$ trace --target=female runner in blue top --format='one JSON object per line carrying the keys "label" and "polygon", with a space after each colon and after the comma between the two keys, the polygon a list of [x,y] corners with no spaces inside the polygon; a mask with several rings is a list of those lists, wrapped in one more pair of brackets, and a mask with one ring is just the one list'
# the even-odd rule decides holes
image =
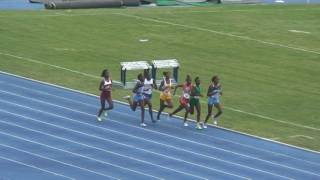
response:
{"label": "female runner in blue top", "polygon": [[216,75],[212,77],[212,83],[209,87],[207,92],[208,100],[208,113],[205,120],[203,127],[206,128],[207,128],[207,122],[210,117],[212,114],[212,110],[213,106],[217,108],[218,112],[213,116],[213,124],[216,125],[219,117],[223,112],[221,103],[220,102],[220,97],[222,94],[222,90],[219,76]]}
{"label": "female runner in blue top", "polygon": [[144,97],[143,93],[144,87],[144,77],[141,73],[137,76],[138,80],[132,92],[134,93],[133,99],[133,103],[132,100],[131,101],[130,96],[126,96],[122,98],[129,100],[128,101],[132,110],[135,111],[138,105],[140,106],[141,110],[141,124],[139,124],[143,127],[147,126],[144,122],[144,111],[145,113],[144,106]]}

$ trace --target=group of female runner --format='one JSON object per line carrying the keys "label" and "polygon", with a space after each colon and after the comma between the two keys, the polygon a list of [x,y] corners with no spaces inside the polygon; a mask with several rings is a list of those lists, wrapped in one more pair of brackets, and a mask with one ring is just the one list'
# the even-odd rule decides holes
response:
{"label": "group of female runner", "polygon": [[[160,120],[160,115],[165,108],[173,108],[172,96],[175,95],[178,88],[182,88],[182,93],[179,100],[180,105],[175,110],[169,114],[169,118],[182,110],[185,110],[183,126],[188,126],[187,120],[189,113],[194,115],[194,109],[196,109],[196,117],[197,121],[196,126],[197,129],[207,128],[207,123],[210,117],[212,117],[214,125],[217,125],[218,119],[222,112],[222,107],[220,101],[220,97],[222,94],[222,90],[219,77],[218,75],[213,76],[207,91],[208,103],[208,113],[203,123],[200,122],[201,107],[200,102],[200,98],[203,97],[202,90],[200,86],[201,81],[199,77],[195,77],[193,85],[190,75],[187,75],[184,83],[173,86],[172,80],[169,72],[163,72],[163,80],[162,80],[159,87],[157,87],[155,80],[151,78],[149,71],[145,70],[143,74],[141,72],[137,77],[137,82],[133,90],[134,95],[132,99],[128,96],[122,97],[129,102],[130,107],[134,112],[138,106],[141,108],[141,126],[145,128],[144,117],[145,111],[144,106],[148,105],[149,112],[152,122],[157,122],[153,117],[152,106],[152,101],[151,103],[153,89],[158,89],[160,92],[160,108],[157,114],[157,120]],[[102,115],[107,116],[107,111],[113,109],[113,104],[111,96],[112,82],[109,72],[106,68],[101,75],[103,78],[98,89],[102,92],[100,96],[101,106],[97,117],[98,121],[102,121]],[[214,106],[218,109],[217,113],[212,116],[212,110]],[[105,101],[108,101],[109,107],[105,109]],[[174,89],[173,95],[171,93],[172,89]]]}

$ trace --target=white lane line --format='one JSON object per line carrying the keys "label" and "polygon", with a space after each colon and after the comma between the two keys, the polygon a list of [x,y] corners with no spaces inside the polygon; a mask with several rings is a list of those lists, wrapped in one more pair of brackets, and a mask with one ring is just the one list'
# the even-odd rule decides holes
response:
{"label": "white lane line", "polygon": [[[97,79],[101,79],[101,77],[94,75],[86,73],[71,69],[56,65],[48,63],[43,62],[39,60],[37,60],[30,58],[23,57],[7,53],[0,52],[0,55],[2,55],[14,58],[21,60],[30,62],[38,64],[47,66],[58,69],[73,73],[81,75],[87,77]],[[114,83],[118,84],[122,84],[121,82],[113,80]]]}
{"label": "white lane line", "polygon": [[298,51],[303,52],[309,53],[316,54],[320,55],[320,52],[304,48],[296,47],[288,45],[277,43],[270,42],[252,38],[250,37],[237,35],[229,33],[217,31],[209,29],[190,25],[182,24],[175,23],[163,20],[155,19],[146,17],[142,17],[134,15],[119,13],[111,13],[113,14],[125,17],[133,18],[141,20],[170,25],[190,29],[206,32],[208,32],[220,35],[232,37],[239,39],[247,40],[249,41],[253,41],[261,44],[265,44],[271,46],[280,47],[284,48]]}
{"label": "white lane line", "polygon": [[[150,175],[140,172],[127,168],[110,163],[100,160],[83,155],[62,149],[58,148],[34,141],[18,136],[13,135],[8,133],[2,132],[0,132],[0,134],[6,135],[12,137],[35,144],[37,144],[43,146],[60,151],[77,156],[87,159],[97,162],[101,163],[102,164],[106,164],[115,167],[132,172],[145,176],[150,178],[159,179],[163,180],[164,179],[154,176]],[[3,121],[0,120],[0,124],[1,123],[17,127],[31,131],[39,133],[49,135],[38,131],[23,127],[19,125],[12,123],[10,123]],[[51,135],[49,136],[53,136],[55,135]]]}
{"label": "white lane line", "polygon": [[[77,123],[92,127],[106,131],[113,132],[111,133],[119,134],[130,137],[131,138],[135,138],[141,140],[148,141],[146,142],[158,144],[167,147],[172,148],[177,150],[187,152],[196,155],[201,156],[207,158],[214,159],[219,161],[228,163],[242,167],[258,171],[268,173],[266,174],[270,174],[281,177],[285,177],[280,175],[279,175],[269,172],[254,168],[244,165],[240,164],[214,157],[204,155],[197,152],[195,152],[179,148],[174,146],[168,145],[151,140],[143,138],[129,134],[113,130],[109,129],[83,122],[79,121],[52,113],[43,111],[36,109],[31,108],[27,106],[19,105],[14,103],[10,103],[6,101],[1,101],[3,102],[27,109],[37,112],[38,112],[63,119]],[[1,110],[0,111],[5,112],[9,112]]]}
{"label": "white lane line", "polygon": [[[172,171],[189,176],[193,177],[194,178],[207,180],[207,178],[202,177],[174,169],[168,168],[164,166],[156,164],[146,161],[135,158],[117,153],[107,150],[93,146],[83,143],[75,141],[65,138],[57,136],[40,131],[29,128],[22,126],[19,125],[15,123],[11,123],[3,121],[0,120],[0,123],[2,123],[17,127],[28,130],[34,132],[42,134],[48,136],[58,139],[68,142],[76,144],[83,146],[101,151],[107,153],[122,157],[137,161],[143,163],[154,166],[162,168],[168,170]],[[157,179],[164,179],[162,178],[147,174],[137,171],[134,172],[139,172],[139,174],[141,174],[145,176]],[[235,176],[239,178],[242,176],[237,176]],[[249,178],[244,178],[242,177],[242,179],[247,179]]]}
{"label": "white lane line", "polygon": [[[278,137],[269,138],[273,140],[280,140],[281,138]],[[311,163],[315,164],[315,165],[320,165],[317,163],[310,162]],[[309,162],[309,161],[308,161]]]}
{"label": "white lane line", "polygon": [[[147,129],[135,126],[129,125],[126,124],[109,118],[108,120],[109,120],[115,123],[121,124],[121,125],[135,128],[142,129],[142,130],[166,136],[188,142],[193,143],[198,145],[207,147],[211,149],[215,149],[223,151],[229,153],[252,159],[270,164],[297,171],[318,176],[320,177],[320,175],[312,172],[300,169],[285,165],[277,163],[259,158],[248,155],[243,154],[221,148],[213,146],[208,145],[206,144],[200,143],[190,140],[182,138],[167,134],[159,132],[160,131],[154,131]],[[123,114],[122,112],[121,114]]]}
{"label": "white lane line", "polygon": [[43,159],[45,159],[56,162],[62,164],[72,167],[83,170],[83,171],[87,171],[98,175],[112,179],[119,179],[108,175],[107,175],[97,172],[84,168],[77,166],[54,159],[44,156],[37,154],[17,148],[7,145],[3,144],[0,143],[0,146],[6,147],[12,149],[16,150],[17,151],[23,152],[33,156],[39,157]]}
{"label": "white lane line", "polygon": [[[128,137],[131,138],[137,139],[151,143],[156,144],[174,149],[179,150],[177,151],[182,151],[193,154],[193,155],[202,156],[202,157],[216,160],[227,163],[246,168],[257,171],[262,172],[276,176],[282,177],[286,178],[286,177],[276,174],[266,171],[264,171],[260,169],[253,168],[248,166],[236,163],[218,158],[201,154],[200,153],[187,150],[177,147],[165,144],[155,141],[143,138],[122,132],[105,128],[87,123],[82,122],[77,120],[61,116],[47,112],[46,112],[39,110],[34,109],[26,106],[18,106],[20,107],[38,112],[63,119],[77,123],[92,127],[103,130],[104,131],[108,131],[117,134],[123,135]],[[9,111],[0,110],[2,112],[8,113],[16,116],[21,117],[32,119],[34,119],[29,117],[23,116],[8,112]],[[55,126],[57,125],[52,125]]]}
{"label": "white lane line", "polygon": [[[286,121],[280,120],[266,116],[255,113],[248,112],[234,108],[226,106],[224,106],[224,108],[232,111],[248,115],[260,118],[269,120],[280,123],[285,124],[291,125],[296,127],[309,129],[311,130],[320,131],[320,128],[317,128],[313,127],[290,122]],[[89,77],[97,79],[100,79],[100,77],[85,73],[69,69],[63,67],[50,64],[28,58],[25,58],[17,56],[13,56],[13,57],[17,57],[19,59],[25,60],[30,59],[32,63],[33,62],[38,62],[41,64],[42,64],[54,67],[75,73],[83,75]],[[114,81],[115,83],[120,84],[122,82]],[[203,103],[207,103],[205,101],[201,100],[199,100]],[[2,73],[12,75],[12,74],[2,72]],[[158,91],[154,91],[154,92],[159,93]],[[4,54],[2,53],[0,52],[0,54]],[[20,76],[15,76],[18,77]],[[27,79],[29,78],[24,78]],[[34,79],[33,81],[35,81]]]}
{"label": "white lane line", "polygon": [[70,177],[65,176],[54,172],[43,169],[35,166],[31,165],[18,161],[8,158],[1,156],[0,155],[0,159],[3,159],[8,161],[13,162],[17,164],[18,164],[29,167],[35,169],[51,174],[67,179],[74,180],[76,180]]}
{"label": "white lane line", "polygon": [[[286,124],[297,127],[302,128],[318,131],[320,131],[320,129],[318,128],[313,127],[291,122],[281,120],[273,118],[255,113],[248,112],[238,109],[232,107],[224,106],[224,108],[232,111],[260,118],[269,120],[280,123],[285,124]],[[0,52],[0,55],[5,55],[10,57],[14,57],[21,60],[25,60],[31,62],[49,66],[52,67],[70,72],[82,75],[88,77],[98,79],[102,78],[101,77],[89,74],[74,70],[59,66],[47,63],[46,63],[36,60],[30,58],[26,58],[10,54]],[[112,81],[117,84],[121,84],[121,82],[116,81]],[[202,100],[201,101],[203,103],[207,103]],[[154,91],[154,92],[159,93],[158,91]],[[9,73],[4,73],[7,74]]]}
{"label": "white lane line", "polygon": [[[221,148],[201,143],[186,139],[167,134],[159,132],[160,131],[155,131],[140,127],[133,126],[128,124],[117,121],[110,118],[108,120],[122,125],[125,126],[136,128],[153,133],[162,135],[176,139],[183,141],[188,142],[202,146],[208,147],[208,148],[220,150],[225,152],[233,154],[252,159],[260,161],[278,166],[285,168],[290,169],[301,172],[318,176],[320,177],[320,175],[315,173],[300,169],[285,165],[280,164],[270,161],[259,158],[254,157],[240,153],[239,153]],[[52,106],[57,107],[88,116],[96,118],[96,115],[91,114],[62,106],[51,103],[46,102],[39,100],[38,100],[31,98],[23,97],[25,96],[15,95],[18,97],[24,98],[33,101]],[[6,101],[4,101],[0,100],[0,101],[9,103],[10,104],[16,104]],[[116,113],[124,114],[126,113],[123,113],[118,112]],[[136,118],[138,117],[132,116]],[[0,92],[2,92],[1,89]]]}
{"label": "white lane line", "polygon": [[[197,135],[204,136],[223,141],[228,142],[239,145],[245,147],[273,154],[279,156],[287,157],[288,158],[305,162],[319,166],[320,164],[318,163],[312,162],[294,157],[284,154],[275,152],[268,150],[263,149],[240,143],[222,138],[205,134],[192,131],[189,131],[192,133]],[[9,83],[5,84],[7,85],[19,88],[19,89],[23,89],[45,95],[50,96],[67,101],[79,104],[97,109],[100,107],[96,105],[93,105],[76,100],[71,99],[52,94],[38,90],[36,90],[29,88],[24,87],[19,85]],[[179,127],[168,126],[164,124],[161,125],[171,128],[182,130],[186,130],[186,129]],[[277,137],[273,137],[275,138],[270,138],[274,140],[278,140],[281,138]],[[118,110],[114,108],[113,112],[116,111],[118,112]]]}
{"label": "white lane line", "polygon": [[97,79],[101,79],[101,77],[78,71],[70,69],[60,66],[47,63],[37,60],[29,58],[19,56],[7,53],[0,52],[0,55],[2,55],[18,59],[31,62],[34,63],[43,65],[51,67],[62,70],[70,72],[77,74],[78,74],[88,77]]}
{"label": "white lane line", "polygon": [[288,30],[289,32],[296,33],[308,34],[312,34],[310,32],[298,30]]}
{"label": "white lane line", "polygon": [[320,128],[312,127],[313,126],[308,126],[296,123],[285,121],[277,119],[262,115],[255,113],[248,112],[240,110],[235,108],[229,107],[224,106],[224,108],[232,111],[237,112],[248,115],[264,119],[269,120],[280,123],[289,125],[301,128],[303,128],[316,131],[320,131]]}
{"label": "white lane line", "polygon": [[[142,151],[160,156],[177,161],[183,162],[187,164],[189,164],[214,171],[224,174],[225,174],[237,177],[238,178],[245,179],[249,179],[249,178],[237,175],[223,171],[222,171],[205,166],[198,164],[190,162],[180,159],[158,153],[144,149],[134,146],[122,143],[107,139],[99,137],[94,135],[90,135],[86,133],[74,130],[69,128],[65,128],[60,126],[44,122],[28,117],[14,114],[7,111],[0,110],[0,111],[5,112],[12,115],[25,118],[30,120],[35,121],[39,123],[47,124],[48,125],[53,126],[70,131],[97,139],[110,142],[116,144],[127,147],[135,149]],[[284,178],[289,179],[291,178],[284,177]],[[280,176],[278,177],[282,177],[284,176]],[[130,134],[129,137],[131,137]],[[277,174],[276,176],[278,176]]]}
{"label": "white lane line", "polygon": [[[150,140],[142,138],[129,134],[116,131],[112,130],[109,131],[112,132],[116,134],[120,134],[128,137],[141,140],[146,141],[150,143],[156,144],[174,149],[178,150],[179,151],[183,151],[193,155],[200,156],[202,157],[220,161],[226,163],[246,168],[252,170],[264,173],[283,178],[287,179],[291,178],[287,177],[276,174],[266,171],[258,169],[243,165],[224,160],[217,158],[205,155],[200,154],[195,152],[186,150],[181,148],[179,148],[169,145],[164,144]],[[133,148],[158,155],[159,154],[152,151],[151,151],[135,147],[135,146],[130,145],[123,143],[116,142],[112,140],[106,139],[98,136],[92,135],[79,131],[70,128],[66,128],[61,126],[45,122],[29,117],[21,115],[0,109],[0,112],[2,112],[18,117],[30,120],[36,122],[44,124],[62,129],[80,134],[81,134],[92,137],[98,139],[111,142],[117,144],[132,148]],[[165,156],[163,157],[171,157],[169,156],[163,155]],[[72,120],[72,121],[77,122],[76,120]],[[162,154],[159,155],[163,156]],[[224,170],[223,173],[225,173]],[[95,127],[97,126],[92,126]]]}
{"label": "white lane line", "polygon": [[292,136],[288,136],[291,138],[299,138],[300,137],[313,140],[314,138],[309,136],[303,135],[294,135]]}
{"label": "white lane line", "polygon": [[[202,136],[210,138],[219,140],[224,142],[228,142],[234,144],[248,148],[266,153],[269,153],[276,156],[282,156],[291,159],[300,161],[314,165],[319,166],[320,166],[320,164],[303,159],[298,158],[288,155],[271,151],[269,150],[263,149],[256,147],[250,145],[244,144],[230,140],[215,136],[213,136],[197,132],[195,132],[191,130],[179,127],[171,126],[164,124],[161,125],[165,127],[180,130],[186,130],[192,133],[193,134]],[[117,111],[113,110],[112,112],[119,113],[128,117],[138,119],[137,117],[130,114],[126,112]],[[274,140],[278,140],[282,138],[274,137],[276,138],[271,138]],[[126,114],[123,114],[124,113]]]}
{"label": "white lane line", "polygon": [[[44,85],[57,88],[63,90],[68,91],[79,94],[80,95],[85,95],[91,97],[99,98],[98,96],[93,94],[82,91],[69,88],[46,82],[33,79],[21,76],[6,72],[0,70],[0,73],[3,74],[25,80],[35,83],[39,83],[40,85]],[[305,151],[317,154],[319,154],[320,152],[313,150],[285,143],[265,138],[251,134],[238,131],[226,128],[219,126],[221,127],[214,127],[223,130],[234,133],[251,137],[262,140],[266,141],[271,142],[289,147],[296,149]],[[122,102],[123,101],[113,100],[116,102],[125,106],[128,106],[128,103]],[[189,119],[187,120],[193,121],[195,121],[191,119]],[[310,162],[311,163],[317,164],[318,163]],[[182,118],[178,116],[178,118]],[[158,93],[157,91],[154,92]],[[153,111],[156,112],[158,111]]]}
{"label": "white lane line", "polygon": [[54,50],[59,51],[69,51],[74,52],[79,51],[73,48],[53,48]]}

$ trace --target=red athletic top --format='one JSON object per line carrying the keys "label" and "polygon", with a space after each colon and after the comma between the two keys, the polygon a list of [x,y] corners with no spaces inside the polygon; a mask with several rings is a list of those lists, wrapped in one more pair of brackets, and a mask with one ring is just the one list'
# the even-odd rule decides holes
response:
{"label": "red athletic top", "polygon": [[187,83],[184,83],[182,89],[183,89],[182,93],[182,97],[186,99],[189,99],[190,97],[192,87],[192,83],[191,82],[188,86]]}

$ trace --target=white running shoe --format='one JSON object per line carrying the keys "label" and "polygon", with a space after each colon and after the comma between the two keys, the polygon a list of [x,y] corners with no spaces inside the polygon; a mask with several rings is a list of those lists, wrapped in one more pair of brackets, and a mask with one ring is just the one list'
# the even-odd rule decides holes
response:
{"label": "white running shoe", "polygon": [[217,126],[217,119],[214,118],[214,115],[212,115],[213,125]]}
{"label": "white running shoe", "polygon": [[148,126],[144,123],[141,123],[140,125],[141,127],[145,127]]}
{"label": "white running shoe", "polygon": [[200,124],[201,123],[197,123],[196,125],[196,129],[201,130],[202,128]]}
{"label": "white running shoe", "polygon": [[184,122],[183,125],[184,127],[188,127],[188,123],[186,122]]}
{"label": "white running shoe", "polygon": [[128,99],[126,100],[130,99],[130,95],[126,95],[128,96],[124,96],[123,99]]}
{"label": "white running shoe", "polygon": [[103,117],[107,117],[108,115],[107,111],[104,111],[103,115],[105,116]]}
{"label": "white running shoe", "polygon": [[217,125],[217,120],[214,120],[213,123],[216,127]]}
{"label": "white running shoe", "polygon": [[207,123],[203,123],[202,125],[204,129],[207,129]]}
{"label": "white running shoe", "polygon": [[100,123],[102,120],[102,118],[98,116],[97,119]]}

